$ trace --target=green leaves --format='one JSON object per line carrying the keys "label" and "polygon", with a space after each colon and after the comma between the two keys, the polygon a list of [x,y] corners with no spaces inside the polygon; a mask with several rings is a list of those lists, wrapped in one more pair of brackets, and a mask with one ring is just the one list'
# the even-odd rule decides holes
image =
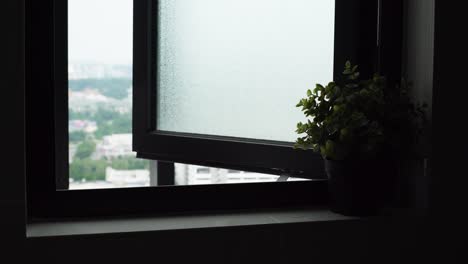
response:
{"label": "green leaves", "polygon": [[307,99],[301,99],[301,101],[295,106],[298,107],[304,106],[304,104],[306,100]]}
{"label": "green leaves", "polygon": [[353,66],[350,61],[347,61],[345,64],[345,69],[343,72],[344,75],[347,76],[348,79],[352,80],[356,80],[359,78],[360,74],[358,71],[357,73],[358,65],[355,65]]}
{"label": "green leaves", "polygon": [[334,157],[335,149],[335,142],[331,141],[332,140],[327,140],[325,144],[324,150],[325,154],[325,156],[332,157]]}
{"label": "green leaves", "polygon": [[77,150],[75,154],[75,158],[81,159],[85,159],[90,157],[95,150],[96,148],[96,144],[94,141],[90,140],[87,140],[78,145]]}
{"label": "green leaves", "polygon": [[344,75],[348,75],[353,73],[353,70],[354,68],[349,60],[347,62],[346,60],[345,67],[345,68],[343,72]]}
{"label": "green leaves", "polygon": [[360,75],[357,65],[353,65],[347,60],[343,73],[346,78],[340,83],[330,82],[325,86],[317,83],[313,90],[307,90],[307,97],[302,99],[296,106],[301,108],[308,121],[305,123],[299,122],[295,131],[302,136],[296,140],[295,148],[312,149],[327,158],[337,160],[356,158],[371,157],[381,151],[383,145],[406,145],[400,142],[412,142],[409,140],[401,141],[405,134],[414,134],[415,128],[401,125],[412,122],[404,121],[424,114],[424,105],[413,106],[406,90],[408,85],[402,83],[402,88],[392,89],[387,87],[386,78],[377,74],[368,80],[359,80]]}
{"label": "green leaves", "polygon": [[300,121],[297,125],[296,133],[297,132],[299,134],[305,133],[307,129],[307,125],[306,125],[301,122]]}
{"label": "green leaves", "polygon": [[326,89],[320,84],[316,84],[316,88],[314,89],[313,94],[317,96],[319,92],[322,92]]}

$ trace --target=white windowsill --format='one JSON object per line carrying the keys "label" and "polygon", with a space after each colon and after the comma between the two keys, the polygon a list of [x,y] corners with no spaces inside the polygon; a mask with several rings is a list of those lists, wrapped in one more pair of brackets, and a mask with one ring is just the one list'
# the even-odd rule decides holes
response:
{"label": "white windowsill", "polygon": [[31,223],[27,225],[27,238],[86,235],[138,232],[145,232],[215,228],[247,226],[288,224],[297,223],[338,221],[359,219],[354,217],[348,217],[333,213],[326,208],[309,208],[307,209],[283,209],[255,212],[230,212],[215,214],[179,215],[151,217],[138,217],[130,218],[89,220],[61,221],[37,223]]}

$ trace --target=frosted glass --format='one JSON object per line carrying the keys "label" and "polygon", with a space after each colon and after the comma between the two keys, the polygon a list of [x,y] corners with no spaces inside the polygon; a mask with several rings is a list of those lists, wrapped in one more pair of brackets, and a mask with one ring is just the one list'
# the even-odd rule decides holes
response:
{"label": "frosted glass", "polygon": [[307,89],[314,88],[316,83],[328,83],[333,78],[334,21],[335,1],[326,0],[159,0],[159,33],[158,62],[159,72],[157,110],[157,130],[293,142],[297,137],[295,131],[297,122],[304,120],[303,114],[295,105],[305,94]]}

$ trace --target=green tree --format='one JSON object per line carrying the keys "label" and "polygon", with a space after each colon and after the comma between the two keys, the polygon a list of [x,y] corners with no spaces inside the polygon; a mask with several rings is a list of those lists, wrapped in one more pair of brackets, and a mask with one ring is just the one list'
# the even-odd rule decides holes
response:
{"label": "green tree", "polygon": [[75,143],[83,141],[86,139],[86,133],[82,131],[76,131],[69,133],[69,141]]}
{"label": "green tree", "polygon": [[121,114],[114,112],[112,118],[108,113],[106,119],[104,119],[104,112],[99,113],[99,120],[96,120],[98,124],[98,129],[95,133],[96,138],[100,139],[104,136],[113,134],[132,133],[132,118],[130,113]]}
{"label": "green tree", "polygon": [[128,95],[128,90],[132,85],[132,80],[127,78],[107,78],[105,79],[84,79],[70,80],[69,85],[70,89],[74,91],[81,91],[88,88],[90,89],[94,89],[98,91],[105,96],[117,99],[125,99]]}
{"label": "green tree", "polygon": [[112,121],[112,126],[115,133],[131,133],[132,131],[132,118],[130,114],[122,114],[117,118]]}
{"label": "green tree", "polygon": [[102,139],[104,136],[114,134],[114,131],[112,125],[108,123],[104,123],[104,124],[99,125],[97,130],[95,133],[95,137],[98,139]]}
{"label": "green tree", "polygon": [[92,116],[93,116],[91,112],[87,111],[81,112],[74,111],[70,109],[69,112],[69,120],[89,120],[93,119]]}
{"label": "green tree", "polygon": [[107,161],[103,160],[92,160],[88,158],[84,159],[74,159],[70,167],[70,176],[73,180],[78,181],[83,181],[81,180],[90,181],[100,181],[105,180],[105,173],[107,165]]}
{"label": "green tree", "polygon": [[133,158],[135,157],[123,157],[121,158],[112,160],[111,166],[113,169],[120,170],[129,170],[148,169],[149,167],[149,162],[148,160]]}
{"label": "green tree", "polygon": [[119,118],[120,116],[121,115],[117,112],[101,108],[97,108],[99,109],[93,114],[92,119],[99,125],[105,124],[113,121],[114,120]]}
{"label": "green tree", "polygon": [[90,140],[86,140],[79,145],[78,144],[77,150],[74,157],[77,159],[84,159],[89,158],[96,148],[96,144],[94,141]]}

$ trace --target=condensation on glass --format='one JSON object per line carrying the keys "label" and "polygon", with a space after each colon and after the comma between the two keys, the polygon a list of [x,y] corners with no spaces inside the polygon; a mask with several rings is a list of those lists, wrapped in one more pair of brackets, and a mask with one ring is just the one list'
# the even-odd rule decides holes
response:
{"label": "condensation on glass", "polygon": [[292,142],[297,138],[295,131],[297,122],[304,120],[302,112],[295,106],[307,89],[314,87],[316,83],[328,83],[333,77],[334,25],[334,1],[280,0],[159,0],[159,26],[157,125],[158,130],[167,131]]}

